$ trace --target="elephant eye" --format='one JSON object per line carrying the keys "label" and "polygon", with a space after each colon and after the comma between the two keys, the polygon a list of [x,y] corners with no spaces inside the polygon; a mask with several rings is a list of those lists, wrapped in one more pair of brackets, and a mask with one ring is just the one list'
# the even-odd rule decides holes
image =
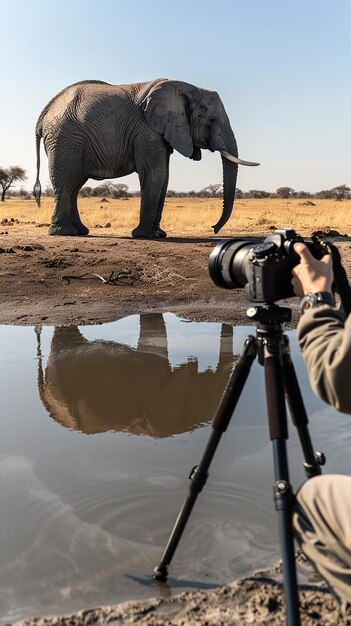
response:
{"label": "elephant eye", "polygon": [[209,120],[210,123],[214,123],[215,122],[215,118],[214,117],[210,117]]}
{"label": "elephant eye", "polygon": [[200,105],[198,111],[197,117],[200,119],[203,118],[206,112],[206,107],[204,105]]}

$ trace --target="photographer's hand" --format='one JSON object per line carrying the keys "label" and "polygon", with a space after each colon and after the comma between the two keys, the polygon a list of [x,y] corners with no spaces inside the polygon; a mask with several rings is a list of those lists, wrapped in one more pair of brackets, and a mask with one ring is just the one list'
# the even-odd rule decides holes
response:
{"label": "photographer's hand", "polygon": [[298,253],[300,257],[300,263],[292,269],[293,278],[291,282],[296,295],[301,297],[310,292],[314,293],[324,291],[332,292],[333,274],[332,256],[329,254],[323,256],[321,260],[317,260],[311,253],[307,246],[301,242],[294,243],[294,251]]}

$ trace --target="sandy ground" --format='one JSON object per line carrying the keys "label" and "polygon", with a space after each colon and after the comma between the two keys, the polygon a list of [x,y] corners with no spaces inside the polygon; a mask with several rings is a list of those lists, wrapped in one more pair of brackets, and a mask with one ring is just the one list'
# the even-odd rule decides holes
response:
{"label": "sandy ground", "polygon": [[[32,223],[18,223],[15,218],[0,221],[0,296],[1,300],[0,323],[28,325],[39,324],[57,325],[78,324],[93,324],[112,321],[129,314],[153,311],[173,311],[199,321],[209,320],[240,324],[252,323],[246,315],[246,310],[250,305],[242,289],[224,289],[217,287],[209,277],[207,259],[220,237],[177,237],[160,240],[136,240],[126,236],[120,236],[111,229],[93,229],[88,237],[50,237],[47,233],[47,227]],[[347,273],[351,275],[351,249],[350,240],[344,238],[337,242]],[[298,299],[292,298],[287,301],[293,312],[293,324],[298,318]],[[244,233],[244,239],[262,240],[269,232]]]}
{"label": "sandy ground", "polygon": [[[170,599],[159,598],[144,602],[129,602],[114,606],[82,610],[74,614],[63,616],[31,618],[17,622],[15,626],[89,626],[93,624],[114,626],[137,623],[142,626],[246,626],[250,625],[275,626],[282,626],[287,623],[284,593],[281,583],[276,580],[277,573],[272,567],[272,571],[258,572],[249,577],[211,591],[186,592]],[[321,584],[299,586],[299,606],[302,626],[351,626],[351,616],[342,615],[332,594]]]}
{"label": "sandy ground", "polygon": [[[208,258],[216,240],[200,238],[168,238],[164,240],[134,240],[129,237],[119,237],[110,231],[93,233],[87,238],[48,237],[46,227],[36,227],[15,223],[11,225],[0,225],[8,234],[1,235],[1,305],[0,322],[14,324],[93,324],[114,320],[125,315],[141,312],[170,310],[181,313],[189,312],[193,318],[243,322],[248,304],[243,296],[242,290],[223,290],[214,285],[208,275]],[[104,283],[96,275],[108,280],[112,273],[116,281]]]}
{"label": "sandy ground", "polygon": [[[246,299],[242,290],[224,290],[214,285],[208,275],[208,257],[219,238],[177,237],[154,241],[134,240],[127,236],[122,237],[112,230],[93,229],[88,238],[48,237],[47,228],[34,223],[20,223],[14,218],[0,222],[0,292],[1,301],[0,323],[28,325],[41,324],[57,325],[78,324],[95,324],[114,320],[129,314],[152,311],[173,311],[194,320],[207,320],[241,324],[251,323],[246,316],[246,310],[251,304]],[[188,592],[170,600],[160,599],[139,603],[134,602],[114,607],[84,610],[72,616],[23,620],[20,624],[66,624],[72,626],[95,624],[120,624],[135,623],[153,626],[170,625],[226,625],[265,624],[276,625],[286,623],[283,591],[275,571],[259,573],[249,578],[210,592]],[[342,617],[333,596],[323,586],[300,587],[302,624],[334,625],[351,623],[351,618]],[[345,238],[338,243],[347,272],[351,275],[351,242]],[[293,310],[292,326],[296,323],[298,316],[296,299],[290,299],[287,303]],[[261,239],[269,233],[250,233]]]}

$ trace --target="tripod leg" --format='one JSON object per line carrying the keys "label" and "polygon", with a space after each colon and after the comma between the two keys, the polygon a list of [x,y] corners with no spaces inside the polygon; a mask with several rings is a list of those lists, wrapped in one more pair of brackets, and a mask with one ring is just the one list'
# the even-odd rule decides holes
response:
{"label": "tripod leg", "polygon": [[292,525],[292,510],[293,496],[289,478],[288,464],[286,446],[286,439],[288,438],[287,419],[284,390],[284,385],[281,348],[281,340],[278,335],[271,340],[269,338],[264,340],[263,357],[270,438],[273,444],[273,448],[275,479],[274,492],[276,509],[279,514],[279,524],[282,555],[284,588],[286,600],[287,622],[289,626],[300,626],[297,583]]}
{"label": "tripod leg", "polygon": [[154,579],[163,581],[167,579],[169,565],[172,559],[197,498],[206,483],[208,475],[208,470],[222,435],[229,423],[244,386],[257,352],[257,345],[255,337],[249,335],[245,342],[243,350],[232,373],[218,408],[212,424],[213,431],[211,435],[201,461],[199,465],[194,467],[189,476],[191,481],[188,495],[178,516],[159,565],[154,570]]}
{"label": "tripod leg", "polygon": [[292,421],[297,430],[304,456],[304,464],[305,473],[308,478],[321,474],[321,465],[324,465],[326,461],[325,456],[322,452],[314,452],[308,428],[308,418],[293,363],[291,357],[288,337],[284,334],[283,339],[283,364],[285,388]]}

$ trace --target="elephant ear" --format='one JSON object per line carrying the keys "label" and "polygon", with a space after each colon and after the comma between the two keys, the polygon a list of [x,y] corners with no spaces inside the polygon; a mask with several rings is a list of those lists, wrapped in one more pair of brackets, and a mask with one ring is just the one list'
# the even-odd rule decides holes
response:
{"label": "elephant ear", "polygon": [[188,117],[188,103],[182,87],[185,83],[174,81],[164,81],[154,86],[144,100],[144,112],[148,126],[157,132],[163,135],[164,139],[176,150],[185,157],[192,157],[194,150],[189,120]]}

